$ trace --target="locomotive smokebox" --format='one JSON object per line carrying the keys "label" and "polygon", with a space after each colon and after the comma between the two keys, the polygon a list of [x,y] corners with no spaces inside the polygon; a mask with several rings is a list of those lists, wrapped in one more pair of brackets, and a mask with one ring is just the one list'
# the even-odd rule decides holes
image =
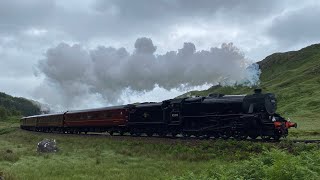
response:
{"label": "locomotive smokebox", "polygon": [[257,94],[261,94],[262,93],[262,89],[258,88],[254,90],[254,93]]}

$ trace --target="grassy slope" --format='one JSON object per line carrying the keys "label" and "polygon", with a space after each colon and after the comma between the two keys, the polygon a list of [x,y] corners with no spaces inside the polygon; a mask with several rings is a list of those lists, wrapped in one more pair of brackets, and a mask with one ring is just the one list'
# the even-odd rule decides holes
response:
{"label": "grassy slope", "polygon": [[[38,133],[19,130],[16,122],[0,122],[0,175],[7,179],[122,179],[244,179],[320,179],[320,157],[319,144],[294,144],[289,141],[274,144],[268,143],[242,142],[231,140],[201,140],[193,140],[189,141],[172,139],[146,138],[141,137],[133,138],[93,136],[86,136],[55,134]],[[36,152],[36,143],[45,138],[53,138],[57,140],[60,151],[54,154],[40,154]]]}
{"label": "grassy slope", "polygon": [[[298,51],[294,51],[283,53],[274,53],[258,63],[260,66],[262,73],[260,77],[261,82],[259,86],[266,92],[272,92],[276,94],[278,101],[278,110],[284,117],[290,117],[292,121],[298,122],[299,128],[295,132],[301,134],[309,134],[320,135],[320,44],[315,44],[302,49]],[[243,94],[252,93],[253,88],[237,86],[238,87],[226,87],[216,86],[204,91],[195,91],[191,92],[191,95],[200,95],[205,96],[211,93],[238,94]]]}

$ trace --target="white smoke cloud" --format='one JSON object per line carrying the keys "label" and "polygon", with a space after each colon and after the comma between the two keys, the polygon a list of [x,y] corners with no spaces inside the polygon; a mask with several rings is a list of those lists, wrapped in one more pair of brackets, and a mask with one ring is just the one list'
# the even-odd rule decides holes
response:
{"label": "white smoke cloud", "polygon": [[136,40],[133,53],[129,53],[125,48],[117,48],[100,46],[92,50],[87,50],[79,45],[70,45],[62,43],[55,47],[47,50],[44,59],[39,62],[38,68],[45,77],[43,84],[36,91],[37,97],[54,107],[67,108],[76,108],[83,107],[84,103],[92,106],[96,103],[105,105],[126,103],[124,94],[130,96],[130,92],[142,94],[160,88],[167,90],[179,90],[183,91],[187,88],[223,82],[232,83],[243,83],[251,85],[257,83],[260,72],[256,65],[247,66],[251,64],[233,43],[223,44],[218,49],[217,47],[206,50],[197,51],[194,43],[184,43],[183,47],[177,51],[171,51],[161,55],[155,55],[156,49],[151,39],[143,37]]}

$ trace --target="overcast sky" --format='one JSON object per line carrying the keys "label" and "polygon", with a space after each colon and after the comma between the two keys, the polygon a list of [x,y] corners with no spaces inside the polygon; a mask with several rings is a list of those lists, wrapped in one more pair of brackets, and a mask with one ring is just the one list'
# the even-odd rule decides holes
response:
{"label": "overcast sky", "polygon": [[[123,52],[128,54],[126,59],[131,59],[139,49],[135,45],[138,38],[145,37],[153,42],[149,46],[155,48],[151,50],[154,56],[164,55],[168,52],[186,48],[184,42],[191,42],[195,47],[197,51],[206,50],[211,52],[210,48],[220,47],[224,43],[231,43],[238,48],[245,59],[253,61],[260,61],[266,56],[279,51],[295,50],[320,41],[320,1],[276,0],[246,0],[242,1],[234,0],[137,0],[133,1],[123,0],[23,0],[0,0],[0,91],[13,95],[26,97],[42,101],[47,101],[43,96],[38,96],[43,91],[49,91],[50,87],[46,81],[50,76],[41,64],[41,60],[48,63],[50,52],[54,52],[63,46],[67,49],[75,45],[90,55],[101,47],[111,47],[120,52],[123,46]],[[140,91],[132,97],[130,101],[143,101],[151,97],[160,96],[154,100],[160,100],[164,98],[171,98],[182,92],[177,89],[167,90],[157,87],[145,94]],[[97,98],[102,94],[96,90]],[[101,103],[93,105],[98,107]]]}

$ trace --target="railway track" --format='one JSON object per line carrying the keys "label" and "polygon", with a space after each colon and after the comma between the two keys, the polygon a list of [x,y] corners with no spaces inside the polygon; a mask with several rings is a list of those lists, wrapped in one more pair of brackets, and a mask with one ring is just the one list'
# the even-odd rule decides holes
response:
{"label": "railway track", "polygon": [[[215,138],[197,137],[193,136],[189,137],[185,137],[181,135],[178,135],[174,137],[170,136],[164,136],[166,137],[158,136],[154,136],[150,137],[146,135],[136,136],[131,136],[130,134],[120,135],[111,135],[107,133],[91,133],[83,134],[85,133],[78,134],[58,133],[52,132],[54,133],[42,132],[33,131],[29,131],[27,132],[32,132],[44,134],[67,135],[65,136],[84,136],[91,137],[89,136],[101,137],[105,137],[119,139],[144,139],[148,140],[150,139],[157,140],[155,139],[168,140],[178,140],[185,141],[192,140],[190,141],[207,140],[213,140],[223,139],[221,138]],[[280,142],[285,139],[275,140],[264,140],[259,138],[255,139],[254,139],[246,138],[248,139],[241,140],[236,140],[238,141],[243,141],[258,142],[275,143]],[[307,143],[305,144],[312,143],[320,143],[320,140],[313,140],[293,139],[288,140],[295,143]],[[237,139],[231,138],[227,139],[224,140],[235,140]]]}

